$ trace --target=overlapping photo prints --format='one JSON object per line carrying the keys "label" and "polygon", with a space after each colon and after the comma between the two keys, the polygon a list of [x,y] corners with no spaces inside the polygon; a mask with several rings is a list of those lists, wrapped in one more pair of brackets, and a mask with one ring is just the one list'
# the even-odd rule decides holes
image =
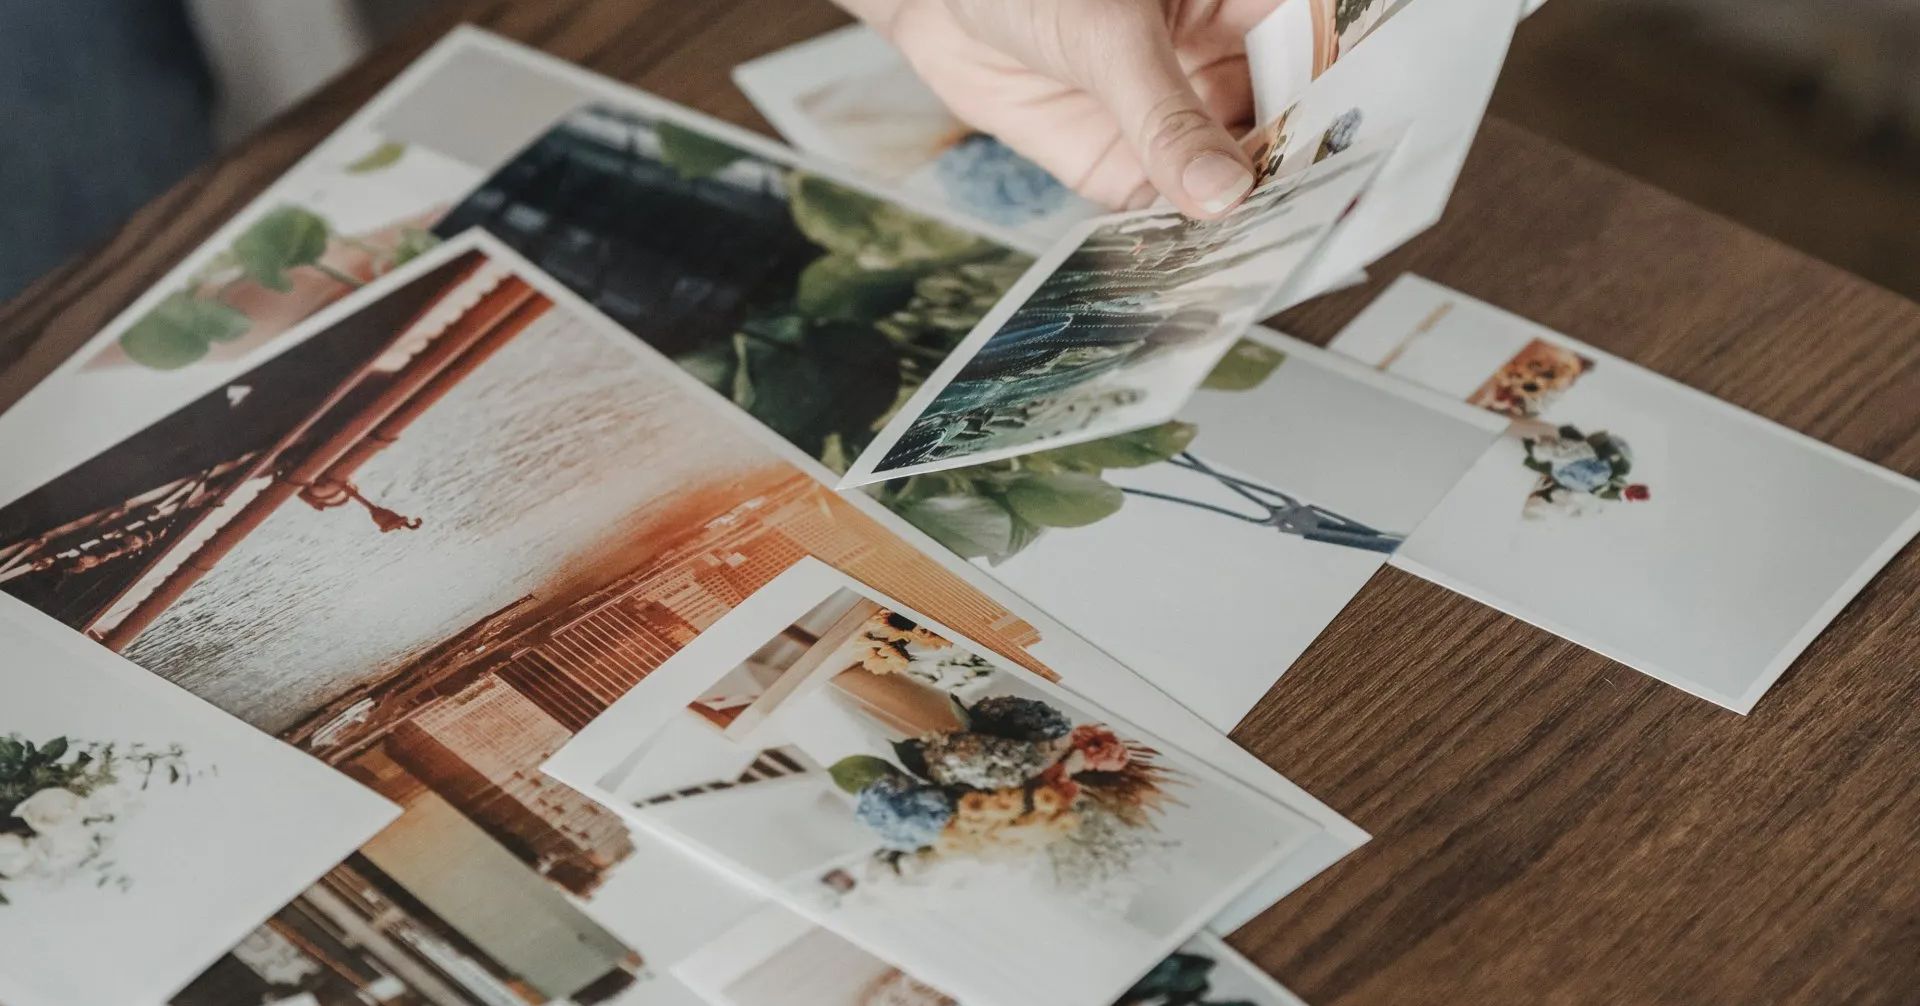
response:
{"label": "overlapping photo prints", "polygon": [[962,124],[921,81],[901,55],[883,37],[864,25],[852,25],[737,66],[733,79],[784,138],[800,150],[849,165],[920,198],[1009,231],[1010,240],[1034,250],[1043,249],[1075,224],[1099,214],[1101,208],[1076,196],[1066,185],[990,136]]}
{"label": "overlapping photo prints", "polygon": [[544,767],[549,774],[599,798],[637,824],[705,854],[808,918],[964,1002],[1050,1001],[1105,1006],[1179,944],[1237,891],[1317,830],[1315,824],[1136,728],[1069,696],[1040,676],[986,657],[982,648],[817,562],[801,561],[763,587],[587,726]]}
{"label": "overlapping photo prints", "polygon": [[1363,194],[1392,149],[1390,145],[1355,148],[1332,160],[1265,178],[1244,203],[1217,220],[1196,222],[1173,211],[1145,211],[1099,219],[1070,234],[1024,275],[883,427],[871,445],[850,467],[843,485],[855,485],[1004,459],[1048,447],[1067,446],[1157,424],[1172,415],[1277,292],[1295,282]]}
{"label": "overlapping photo prints", "polygon": [[1394,284],[1334,340],[1332,349],[1476,406],[1508,423],[1504,437],[1464,476],[1393,558],[1397,564],[1717,703],[1746,713],[1872,575],[1920,529],[1920,486],[1645,369],[1434,283],[1408,276]]}
{"label": "overlapping photo prints", "polygon": [[[830,931],[775,906],[756,913],[674,967],[676,977],[714,1006],[960,1006],[963,1004]],[[1161,961],[1113,1001],[1113,1006],[1303,1006],[1302,1001],[1210,934],[1201,934]]]}

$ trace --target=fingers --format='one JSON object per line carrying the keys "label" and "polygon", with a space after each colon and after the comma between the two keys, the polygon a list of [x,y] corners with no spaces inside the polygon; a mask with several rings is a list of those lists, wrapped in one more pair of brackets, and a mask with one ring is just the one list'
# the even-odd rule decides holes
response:
{"label": "fingers", "polygon": [[1240,201],[1254,185],[1253,169],[1231,135],[1210,113],[1180,65],[1156,4],[1110,7],[1121,12],[1101,35],[1108,50],[1102,64],[1089,72],[1088,88],[1107,105],[1156,189],[1190,217],[1216,217]]}
{"label": "fingers", "polygon": [[1207,64],[1186,69],[1187,76],[1209,115],[1236,138],[1243,137],[1253,127],[1254,105],[1249,68],[1243,55],[1214,61]]}

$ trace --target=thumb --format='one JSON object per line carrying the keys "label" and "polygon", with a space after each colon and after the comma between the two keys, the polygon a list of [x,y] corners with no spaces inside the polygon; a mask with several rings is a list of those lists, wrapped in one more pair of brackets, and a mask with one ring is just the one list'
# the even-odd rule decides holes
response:
{"label": "thumb", "polygon": [[1112,58],[1092,74],[1090,90],[1108,107],[1141,162],[1153,186],[1189,217],[1215,218],[1239,202],[1256,182],[1250,161],[1227,130],[1208,113],[1177,59],[1168,29],[1155,4],[1143,4],[1133,9],[1149,12],[1143,16],[1126,19],[1113,38]]}

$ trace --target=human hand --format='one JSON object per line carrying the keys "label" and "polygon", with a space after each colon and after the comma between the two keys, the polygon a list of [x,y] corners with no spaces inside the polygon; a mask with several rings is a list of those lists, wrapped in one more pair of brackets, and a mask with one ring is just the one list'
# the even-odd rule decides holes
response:
{"label": "human hand", "polygon": [[1089,199],[1114,207],[1142,208],[1162,194],[1184,213],[1199,218],[1216,217],[1243,198],[1255,182],[1251,165],[1230,131],[1242,132],[1252,125],[1253,102],[1243,38],[1280,0],[839,0],[891,40],[932,90],[967,124],[999,138]]}

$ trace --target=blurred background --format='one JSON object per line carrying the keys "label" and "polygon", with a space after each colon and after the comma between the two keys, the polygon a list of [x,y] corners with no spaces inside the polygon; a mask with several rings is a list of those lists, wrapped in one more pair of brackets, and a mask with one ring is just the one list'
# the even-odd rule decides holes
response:
{"label": "blurred background", "polygon": [[[1520,27],[1492,108],[1495,113],[1624,171],[1915,299],[1920,299],[1920,0],[1551,0]],[[107,236],[125,217],[205,159],[309,92],[438,0],[0,0],[0,190],[12,194],[0,207],[0,300]]]}

